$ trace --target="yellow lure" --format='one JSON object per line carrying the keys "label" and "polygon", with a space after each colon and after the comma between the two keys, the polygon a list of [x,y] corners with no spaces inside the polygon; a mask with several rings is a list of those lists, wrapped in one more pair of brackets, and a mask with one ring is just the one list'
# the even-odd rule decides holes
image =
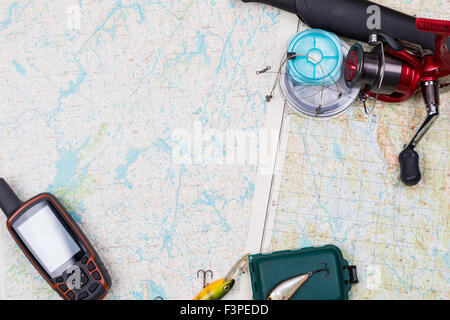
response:
{"label": "yellow lure", "polygon": [[235,280],[231,280],[225,281],[225,279],[220,279],[210,284],[203,289],[194,299],[195,300],[219,300],[229,292],[233,286],[235,282]]}

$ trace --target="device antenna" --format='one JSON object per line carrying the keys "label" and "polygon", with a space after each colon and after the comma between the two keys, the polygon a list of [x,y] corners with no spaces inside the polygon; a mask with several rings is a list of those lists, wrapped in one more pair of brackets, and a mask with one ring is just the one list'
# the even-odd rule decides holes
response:
{"label": "device antenna", "polygon": [[1,178],[0,179],[0,207],[7,217],[8,218],[12,216],[20,207],[23,203],[18,197],[16,194],[8,184],[5,179]]}

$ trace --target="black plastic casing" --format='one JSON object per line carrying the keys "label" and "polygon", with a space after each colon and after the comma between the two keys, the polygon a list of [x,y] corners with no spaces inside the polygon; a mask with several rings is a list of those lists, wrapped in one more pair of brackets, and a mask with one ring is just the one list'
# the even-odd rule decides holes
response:
{"label": "black plastic casing", "polygon": [[23,204],[23,203],[9,185],[3,178],[0,178],[0,208],[5,214],[7,218],[10,218]]}
{"label": "black plastic casing", "polygon": [[[33,198],[26,202],[14,213],[7,219],[7,226],[9,231],[21,249],[30,261],[49,284],[63,299],[70,300],[78,300],[81,293],[89,296],[82,298],[85,300],[96,300],[103,299],[108,292],[111,286],[111,279],[107,270],[101,260],[98,254],[81,229],[62,205],[52,194],[44,193]],[[78,267],[87,275],[87,282],[79,289],[68,289],[64,291],[60,288],[66,286],[69,275],[64,269],[60,275],[54,276],[50,276],[28,248],[14,229],[14,225],[21,216],[31,210],[36,206],[44,204],[48,204],[56,216],[81,249],[81,253],[77,254],[70,265]],[[86,268],[91,262],[96,268],[90,271]],[[96,271],[100,276],[100,280],[95,280],[93,275]],[[97,283],[97,289],[90,292],[89,287],[94,287]]]}
{"label": "black plastic casing", "polygon": [[[416,18],[411,16],[375,3],[365,0],[241,0],[244,2],[254,2],[263,3],[296,14],[305,23],[312,28],[317,28],[327,30],[341,36],[365,42],[369,41],[369,36],[375,30],[368,27],[373,27],[367,22],[373,14],[369,7],[375,5],[380,9],[380,29],[391,34],[398,39],[421,45],[423,49],[427,49],[435,51],[435,34],[419,31],[416,27]],[[450,48],[450,39],[446,43]]]}

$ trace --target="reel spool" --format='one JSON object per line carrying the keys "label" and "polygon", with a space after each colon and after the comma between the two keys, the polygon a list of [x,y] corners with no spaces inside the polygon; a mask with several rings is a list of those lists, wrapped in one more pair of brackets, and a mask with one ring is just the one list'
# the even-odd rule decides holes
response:
{"label": "reel spool", "polygon": [[[279,72],[278,80],[283,96],[292,108],[298,112],[309,116],[321,118],[335,116],[346,111],[357,98],[359,93],[359,88],[348,88],[345,82],[343,61],[349,51],[350,47],[346,42],[341,42],[337,36],[329,32],[318,29],[311,29],[295,35],[290,41],[285,62],[287,70],[283,73]],[[280,67],[280,72],[283,65],[283,62]]]}
{"label": "reel spool", "polygon": [[343,58],[341,43],[338,37],[331,33],[318,29],[311,29],[300,33],[294,36],[290,41],[288,48],[288,55],[295,55],[295,59],[289,59],[287,63],[287,72],[294,83],[298,85],[313,85],[324,86],[333,84],[335,79],[339,79],[341,73],[341,69]]}

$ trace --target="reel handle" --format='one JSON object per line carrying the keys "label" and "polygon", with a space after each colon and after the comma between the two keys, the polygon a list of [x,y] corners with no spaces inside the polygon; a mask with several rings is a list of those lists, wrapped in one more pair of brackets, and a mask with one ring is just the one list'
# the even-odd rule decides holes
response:
{"label": "reel handle", "polygon": [[419,163],[419,155],[414,149],[410,148],[406,148],[400,153],[398,158],[400,165],[400,178],[403,183],[408,186],[413,186],[420,182],[421,178],[421,175]]}
{"label": "reel handle", "polygon": [[421,86],[423,98],[426,105],[427,116],[420,127],[419,127],[411,141],[399,155],[400,171],[401,169],[400,177],[403,183],[409,186],[416,185],[421,180],[421,176],[419,164],[419,156],[414,149],[416,146],[423,138],[430,129],[439,116],[439,85],[437,81],[425,81]]}

